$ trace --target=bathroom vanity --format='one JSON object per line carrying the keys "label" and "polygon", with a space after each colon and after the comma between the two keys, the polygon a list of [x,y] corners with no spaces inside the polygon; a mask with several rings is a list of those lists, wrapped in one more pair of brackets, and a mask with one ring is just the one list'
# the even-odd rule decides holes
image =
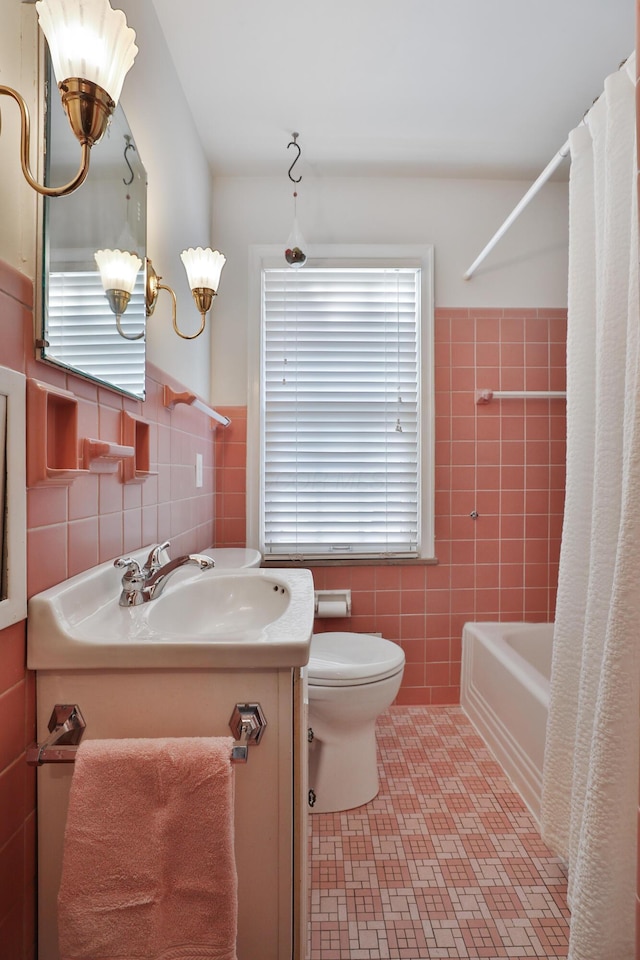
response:
{"label": "bathroom vanity", "polygon": [[[259,703],[268,722],[259,743],[248,745],[248,762],[234,764],[235,794],[235,847],[238,878],[238,960],[304,960],[306,941],[306,798],[307,726],[303,666],[308,657],[313,615],[313,585],[308,571],[224,571],[188,575],[172,589],[176,594],[192,586],[198,576],[210,578],[211,588],[221,589],[214,581],[227,577],[227,590],[242,597],[246,576],[264,580],[270,589],[290,591],[288,609],[264,630],[236,638],[235,664],[229,661],[230,640],[193,642],[195,665],[181,655],[173,636],[163,641],[134,633],[123,648],[121,636],[110,652],[102,642],[81,641],[89,655],[76,648],[76,665],[71,667],[69,649],[60,638],[59,656],[50,651],[58,633],[78,642],[81,631],[78,596],[98,598],[92,621],[95,625],[111,614],[122,624],[121,612],[140,631],[145,615],[117,607],[119,577],[103,566],[102,573],[116,589],[110,600],[102,604],[99,578],[87,592],[86,573],[30,600],[30,667],[37,670],[38,743],[47,739],[50,715],[55,704],[78,704],[86,723],[85,738],[230,736],[229,723],[236,704]],[[58,960],[56,902],[63,852],[64,830],[73,763],[46,763],[38,769],[39,946],[39,960]],[[189,635],[190,604],[185,605],[182,633]],[[162,645],[170,662],[175,647],[174,663],[158,664]],[[278,622],[283,633],[283,654],[277,654]],[[219,665],[212,646],[217,642],[221,652]],[[272,664],[264,649],[272,643]],[[131,652],[137,643],[142,648],[138,657]],[[300,641],[292,646],[292,631]],[[73,593],[63,594],[69,583]],[[61,666],[52,665],[57,655]],[[140,657],[151,660],[146,667]]]}

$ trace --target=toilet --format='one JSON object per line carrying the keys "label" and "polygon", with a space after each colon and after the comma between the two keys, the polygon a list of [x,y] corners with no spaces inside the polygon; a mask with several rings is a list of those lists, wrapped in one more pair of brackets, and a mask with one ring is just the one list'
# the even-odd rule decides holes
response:
{"label": "toilet", "polygon": [[391,705],[400,688],[405,662],[404,651],[395,643],[377,636],[344,632],[328,632],[312,635],[308,669],[309,726],[313,732],[309,747],[310,812],[315,813],[343,811],[363,805],[375,797],[379,789],[376,749],[375,722],[380,713]]}

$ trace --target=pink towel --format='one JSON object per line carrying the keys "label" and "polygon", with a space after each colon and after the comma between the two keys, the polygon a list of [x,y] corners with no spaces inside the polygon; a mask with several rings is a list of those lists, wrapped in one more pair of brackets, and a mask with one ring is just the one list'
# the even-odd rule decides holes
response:
{"label": "pink towel", "polygon": [[233,773],[230,761],[232,738],[86,740],[78,749],[69,802],[61,884],[58,899],[59,937],[62,960],[236,960],[237,882],[233,843]]}

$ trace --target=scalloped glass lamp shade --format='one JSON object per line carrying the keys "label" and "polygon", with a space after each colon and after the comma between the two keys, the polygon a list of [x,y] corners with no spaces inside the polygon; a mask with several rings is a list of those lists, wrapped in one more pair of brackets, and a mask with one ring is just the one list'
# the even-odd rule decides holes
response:
{"label": "scalloped glass lamp shade", "polygon": [[119,99],[125,76],[132,65],[138,50],[135,44],[135,32],[127,26],[125,14],[120,10],[113,10],[108,0],[37,0],[36,7],[41,28],[46,36],[56,79],[59,85],[72,78],[81,78],[102,88],[116,105]]}
{"label": "scalloped glass lamp shade", "polygon": [[139,340],[145,335],[145,329],[135,334],[126,333],[121,324],[121,319],[127,308],[134,288],[137,275],[142,263],[141,259],[135,255],[125,251],[105,249],[94,252],[94,257],[99,269],[106,298],[115,317],[118,334],[126,340]]}
{"label": "scalloped glass lamp shade", "polygon": [[125,251],[104,249],[95,252],[94,257],[99,269],[104,291],[117,290],[125,292],[130,296],[134,289],[136,278],[142,264],[141,259],[135,255]]}
{"label": "scalloped glass lamp shade", "polygon": [[181,258],[187,273],[188,281],[191,290],[206,289],[217,292],[222,270],[227,258],[218,251],[214,251],[209,248],[196,248],[190,248],[181,253]]}

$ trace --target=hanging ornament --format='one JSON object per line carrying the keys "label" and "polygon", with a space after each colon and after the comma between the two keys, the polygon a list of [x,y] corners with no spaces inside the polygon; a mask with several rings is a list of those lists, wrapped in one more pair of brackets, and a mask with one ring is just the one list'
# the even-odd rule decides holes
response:
{"label": "hanging ornament", "polygon": [[287,245],[285,251],[285,258],[288,264],[294,269],[302,268],[308,257],[304,251],[306,245],[298,225],[296,208],[297,192],[294,190],[294,218],[292,228],[287,241]]}
{"label": "hanging ornament", "polygon": [[[304,265],[307,259],[306,248],[306,244],[299,227],[297,217],[297,200],[298,194],[295,189],[293,193],[294,205],[294,217],[292,227],[287,242],[285,253],[286,262],[294,269],[299,269]],[[287,149],[292,146],[296,148],[298,152],[297,156],[291,165],[288,171],[289,179],[295,184],[299,183],[302,178],[298,177],[297,179],[292,176],[292,170],[299,159],[301,154],[301,149],[297,142],[298,133],[294,131],[292,140],[288,145]]]}

